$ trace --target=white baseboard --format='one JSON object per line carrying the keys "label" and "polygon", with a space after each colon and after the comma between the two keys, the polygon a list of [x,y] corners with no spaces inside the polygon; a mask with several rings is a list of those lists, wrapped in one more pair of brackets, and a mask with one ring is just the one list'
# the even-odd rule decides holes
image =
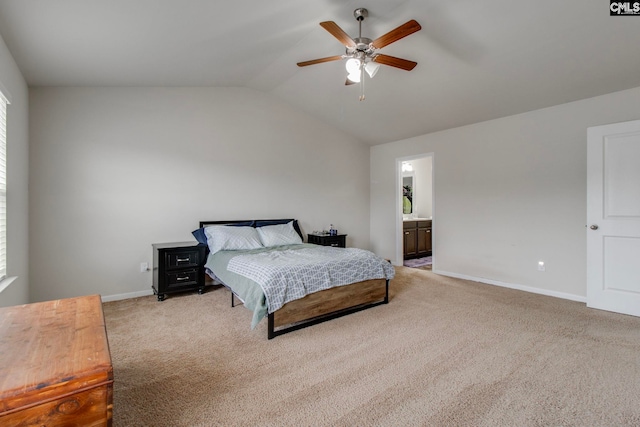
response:
{"label": "white baseboard", "polygon": [[[472,281],[528,292],[538,294],[579,302],[586,303],[586,297],[572,294],[548,290],[521,285],[508,283],[484,278],[480,278],[461,274],[438,270],[432,270],[435,274]],[[145,296],[153,295],[153,289],[148,290],[105,296],[101,296],[103,302],[114,301]]]}
{"label": "white baseboard", "polygon": [[112,295],[106,296],[101,296],[102,302],[105,302],[121,300],[139,297],[146,296],[154,294],[152,289],[147,290],[121,294]]}
{"label": "white baseboard", "polygon": [[572,294],[548,290],[515,284],[506,283],[494,280],[470,276],[439,270],[432,270],[434,273],[445,276],[467,280],[503,287],[538,294],[579,302],[586,303],[586,297]]}

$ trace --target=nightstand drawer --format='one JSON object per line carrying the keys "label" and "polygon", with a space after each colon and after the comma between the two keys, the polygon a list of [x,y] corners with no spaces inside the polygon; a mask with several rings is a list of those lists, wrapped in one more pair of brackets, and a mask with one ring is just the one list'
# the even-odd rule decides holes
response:
{"label": "nightstand drawer", "polygon": [[319,245],[335,247],[339,247],[346,248],[346,234],[341,234],[332,236],[330,235],[320,235],[308,234],[308,243]]}
{"label": "nightstand drawer", "polygon": [[332,237],[325,239],[324,245],[328,246],[335,247],[344,247],[344,238],[342,237]]}
{"label": "nightstand drawer", "polygon": [[186,270],[182,270],[173,272],[166,272],[166,282],[167,288],[171,288],[187,286],[198,286],[198,269],[190,269]]}
{"label": "nightstand drawer", "polygon": [[195,267],[200,264],[199,255],[198,251],[190,250],[192,251],[171,251],[166,253],[166,261],[165,268],[170,269],[191,267]]}

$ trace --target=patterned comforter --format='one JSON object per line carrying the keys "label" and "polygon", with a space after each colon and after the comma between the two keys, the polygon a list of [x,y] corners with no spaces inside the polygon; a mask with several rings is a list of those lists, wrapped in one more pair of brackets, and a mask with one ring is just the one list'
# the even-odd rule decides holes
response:
{"label": "patterned comforter", "polygon": [[353,248],[337,248],[312,245],[312,248],[305,244],[305,248],[262,252],[235,256],[231,258],[227,266],[228,270],[247,278],[259,284],[265,296],[269,314],[276,311],[289,301],[301,298],[311,293],[334,287],[372,279],[393,279],[395,272],[393,266],[370,251]]}

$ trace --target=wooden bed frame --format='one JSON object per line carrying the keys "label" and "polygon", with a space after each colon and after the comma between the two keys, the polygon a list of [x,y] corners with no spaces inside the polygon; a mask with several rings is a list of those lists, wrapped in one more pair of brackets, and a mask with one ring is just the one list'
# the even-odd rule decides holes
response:
{"label": "wooden bed frame", "polygon": [[[374,279],[336,287],[310,294],[300,299],[288,302],[278,310],[268,315],[268,339],[303,328],[383,304],[387,304],[389,300],[389,279]],[[244,220],[222,221],[200,221],[200,228],[212,225],[236,224],[257,221],[281,221],[286,222],[293,221],[293,219],[277,219],[273,220]],[[234,304],[234,294],[230,287],[223,283],[232,293],[232,308]],[[305,240],[299,226],[296,230],[303,240]]]}

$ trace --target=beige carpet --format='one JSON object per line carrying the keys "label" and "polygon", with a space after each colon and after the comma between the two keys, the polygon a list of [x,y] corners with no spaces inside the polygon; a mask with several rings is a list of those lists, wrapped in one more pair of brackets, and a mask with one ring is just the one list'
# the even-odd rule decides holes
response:
{"label": "beige carpet", "polygon": [[255,331],[249,329],[251,313],[243,307],[230,308],[230,293],[221,287],[200,295],[190,293],[175,295],[160,303],[152,296],[104,304],[114,369],[114,426],[125,426],[495,426],[640,426],[640,318],[587,309],[584,304],[440,276],[426,270],[397,267],[397,278],[391,282],[391,303],[268,340],[264,320]]}

